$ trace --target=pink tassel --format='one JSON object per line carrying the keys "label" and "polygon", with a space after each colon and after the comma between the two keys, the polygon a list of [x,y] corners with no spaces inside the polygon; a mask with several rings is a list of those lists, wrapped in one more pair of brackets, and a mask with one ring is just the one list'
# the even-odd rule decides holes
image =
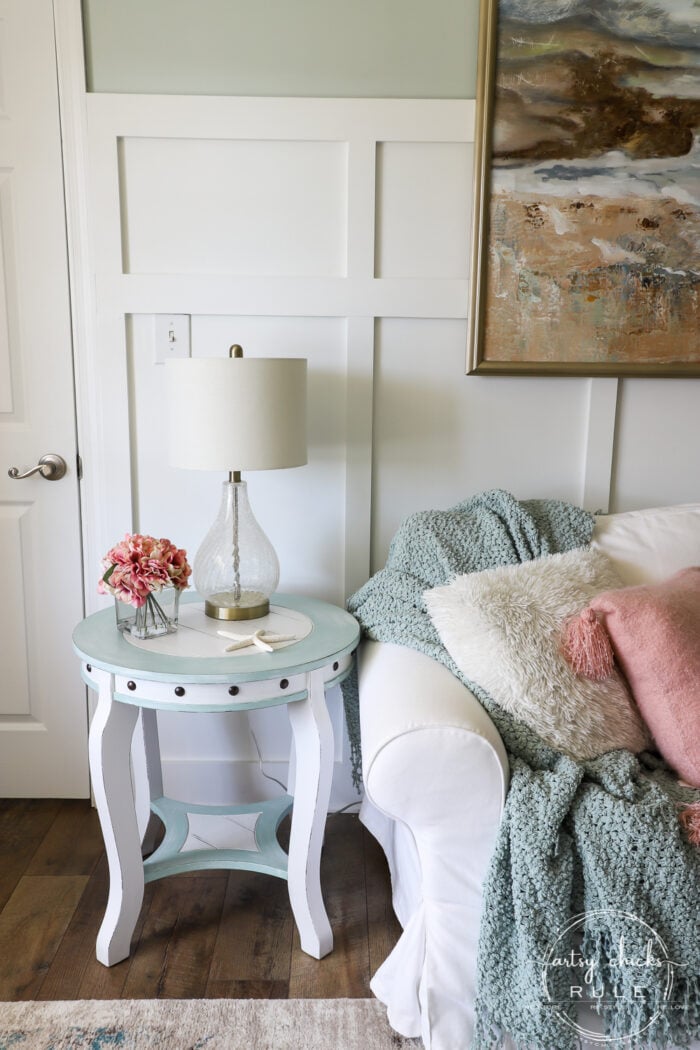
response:
{"label": "pink tassel", "polygon": [[679,820],[689,842],[700,847],[700,801],[687,805],[679,814]]}
{"label": "pink tassel", "polygon": [[579,615],[571,617],[563,624],[562,635],[562,652],[575,673],[580,676],[593,680],[604,680],[612,675],[614,667],[614,656],[608,633],[598,619],[593,609],[587,608]]}

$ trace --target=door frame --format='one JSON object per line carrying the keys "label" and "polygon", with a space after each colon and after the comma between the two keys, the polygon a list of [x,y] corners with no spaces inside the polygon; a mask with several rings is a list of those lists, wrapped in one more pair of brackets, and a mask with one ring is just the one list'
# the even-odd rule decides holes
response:
{"label": "door frame", "polygon": [[86,615],[103,607],[97,593],[101,538],[109,531],[102,520],[102,508],[109,508],[109,444],[101,424],[97,330],[95,306],[93,253],[89,211],[89,187],[87,135],[87,93],[81,0],[52,0],[56,47],[68,256],[78,448],[81,459],[80,495],[84,602]]}

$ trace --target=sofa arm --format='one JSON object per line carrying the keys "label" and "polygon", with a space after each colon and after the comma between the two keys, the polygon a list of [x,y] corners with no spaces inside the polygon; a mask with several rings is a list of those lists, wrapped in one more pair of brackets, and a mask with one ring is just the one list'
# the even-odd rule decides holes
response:
{"label": "sofa arm", "polygon": [[360,715],[366,799],[360,816],[384,847],[392,876],[393,905],[405,930],[391,954],[373,977],[370,989],[386,1005],[390,1024],[405,1036],[421,1036],[427,1050],[463,1050],[470,1045],[474,1022],[477,947],[485,878],[498,832],[510,772],[503,744],[490,717],[470,691],[444,666],[421,653],[397,645],[365,641],[359,655]]}
{"label": "sofa arm", "polygon": [[444,666],[418,651],[389,643],[366,641],[361,645],[359,675],[364,787],[368,798],[378,809],[410,829],[420,856],[439,858],[438,863],[423,864],[423,893],[430,895],[431,872],[439,882],[434,891],[458,900],[463,893],[465,872],[484,874],[492,851],[508,785],[509,770],[505,749],[493,722],[475,696]]}

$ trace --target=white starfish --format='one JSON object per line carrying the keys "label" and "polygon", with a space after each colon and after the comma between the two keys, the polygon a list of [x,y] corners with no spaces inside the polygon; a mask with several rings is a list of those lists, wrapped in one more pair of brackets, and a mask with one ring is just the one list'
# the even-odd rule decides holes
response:
{"label": "white starfish", "polygon": [[270,653],[274,651],[274,645],[285,642],[298,640],[296,635],[282,635],[260,629],[249,635],[240,635],[224,630],[216,631],[219,636],[233,640],[233,644],[226,646],[224,652],[231,652],[251,646],[255,646],[262,651]]}

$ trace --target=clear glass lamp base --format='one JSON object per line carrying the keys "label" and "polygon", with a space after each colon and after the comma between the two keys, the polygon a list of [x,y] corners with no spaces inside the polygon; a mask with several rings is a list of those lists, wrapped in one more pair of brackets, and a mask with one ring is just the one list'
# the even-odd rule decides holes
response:
{"label": "clear glass lamp base", "polygon": [[269,610],[269,598],[276,588],[279,578],[279,563],[273,547],[253,515],[248,498],[246,482],[228,481],[222,484],[222,496],[218,515],[195,557],[193,570],[195,588],[204,599],[206,616],[220,620],[249,620],[265,616]]}

